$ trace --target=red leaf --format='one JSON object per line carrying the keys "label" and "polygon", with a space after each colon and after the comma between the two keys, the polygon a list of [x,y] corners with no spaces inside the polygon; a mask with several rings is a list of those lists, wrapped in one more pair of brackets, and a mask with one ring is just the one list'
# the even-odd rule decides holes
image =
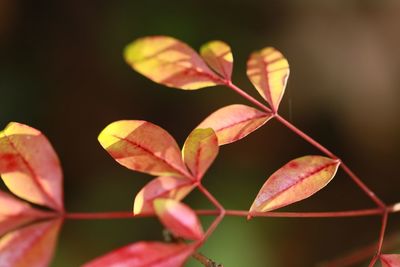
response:
{"label": "red leaf", "polygon": [[157,242],[139,242],[123,247],[91,261],[82,266],[85,267],[161,267],[181,267],[187,259],[194,251],[194,246],[185,244],[169,244]]}
{"label": "red leaf", "polygon": [[270,105],[273,111],[277,111],[285,90],[287,81],[289,74],[289,66],[285,57],[277,50],[271,47],[267,47],[259,51],[252,53],[247,63],[247,75],[260,94]]}
{"label": "red leaf", "polygon": [[180,149],[173,138],[168,132],[156,125],[145,121],[133,120],[122,120],[110,124],[101,132],[98,138],[101,144],[116,161],[129,169],[148,173],[153,175],[168,176],[184,176],[188,177],[192,176],[188,172],[182,160]]}
{"label": "red leaf", "polygon": [[0,239],[0,266],[15,267],[48,267],[52,258],[62,220],[58,219],[34,224],[14,231],[7,234]]}
{"label": "red leaf", "polygon": [[182,152],[184,161],[190,170],[193,176],[198,180],[200,180],[215,159],[218,154],[219,149],[217,137],[214,132],[212,128],[202,129],[198,128],[198,129],[193,130],[186,140]]}
{"label": "red leaf", "polygon": [[143,213],[150,213],[154,212],[153,205],[153,201],[158,198],[169,198],[178,200],[182,199],[193,190],[194,186],[194,181],[190,179],[164,176],[162,176],[154,179],[144,186],[144,187],[136,196],[134,203],[134,214],[137,215]]}
{"label": "red leaf", "polygon": [[182,237],[187,239],[196,240],[200,240],[203,236],[203,230],[199,220],[197,216],[193,210],[186,205],[178,201],[171,199],[162,198],[154,200],[154,208],[159,218],[166,228],[173,234],[177,237]]}
{"label": "red leaf", "polygon": [[17,228],[22,225],[26,224],[40,218],[50,217],[50,214],[37,210],[33,208],[28,204],[17,199],[11,195],[7,193],[0,191],[0,236],[1,236],[9,231]]}
{"label": "red leaf", "polygon": [[200,53],[202,57],[210,67],[224,78],[229,81],[231,80],[231,77],[233,65],[233,56],[230,47],[225,43],[221,41],[211,41],[201,46]]}
{"label": "red leaf", "polygon": [[237,141],[243,138],[260,127],[272,118],[272,114],[266,113],[245,105],[236,104],[224,107],[216,111],[210,115],[201,123],[195,128],[213,128],[218,138],[219,146]]}
{"label": "red leaf", "polygon": [[53,148],[45,136],[39,131],[26,125],[12,122],[0,134],[0,173],[3,180],[12,193],[20,197],[36,204],[48,206],[59,211],[63,211],[63,204],[62,173],[59,160]]}
{"label": "red leaf", "polygon": [[291,161],[273,174],[269,178],[262,187],[249,211],[252,212],[264,212],[273,210],[307,198],[314,194],[328,184],[335,174],[340,163],[339,161],[320,156],[305,156]]}
{"label": "red leaf", "polygon": [[400,254],[382,254],[380,257],[380,262],[381,260],[382,267],[396,267],[400,266]]}
{"label": "red leaf", "polygon": [[174,38],[166,36],[153,36],[137,39],[126,47],[124,53],[125,60],[133,69],[155,82],[171,87],[189,90],[193,90],[216,85],[221,83],[221,79],[217,75],[213,73],[198,54],[194,50],[184,43]]}

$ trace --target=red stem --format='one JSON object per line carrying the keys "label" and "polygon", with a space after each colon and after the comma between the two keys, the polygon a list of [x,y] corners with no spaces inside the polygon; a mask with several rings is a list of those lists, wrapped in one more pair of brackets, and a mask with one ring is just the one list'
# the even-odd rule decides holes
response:
{"label": "red stem", "polygon": [[[367,216],[382,215],[383,211],[379,208],[373,209],[366,209],[343,211],[321,212],[267,212],[263,213],[255,212],[250,213],[251,217],[268,217],[291,218],[321,218],[344,217],[358,217]],[[67,213],[63,215],[65,219],[85,220],[96,219],[128,219],[139,218],[152,217],[155,215],[150,213],[135,215],[131,212],[100,212],[98,213]],[[249,212],[244,210],[224,210],[224,215],[231,216],[243,217],[247,217],[249,214]],[[196,214],[204,216],[215,216],[221,214],[221,210],[195,210]],[[387,213],[392,213],[399,212],[399,210],[394,211],[389,209]],[[57,216],[53,214],[48,216],[54,217]]]}
{"label": "red stem", "polygon": [[380,257],[383,245],[384,237],[387,224],[388,216],[388,210],[385,210],[385,211],[382,216],[382,220],[380,233],[378,243],[377,251],[375,255],[372,259],[369,265],[369,267],[373,267],[378,259]]}

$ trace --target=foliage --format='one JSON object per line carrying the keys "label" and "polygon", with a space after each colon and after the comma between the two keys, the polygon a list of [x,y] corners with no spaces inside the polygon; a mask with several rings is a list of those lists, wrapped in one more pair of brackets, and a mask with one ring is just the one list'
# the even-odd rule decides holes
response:
{"label": "foliage", "polygon": [[[377,215],[382,216],[382,225],[376,254],[369,263],[372,267],[380,257],[383,266],[399,266],[399,254],[381,254],[388,214],[399,210],[398,205],[387,206],[335,155],[278,114],[279,105],[284,94],[289,74],[289,64],[280,52],[270,46],[251,54],[247,64],[247,76],[268,106],[260,102],[233,84],[231,78],[233,66],[233,57],[230,46],[221,41],[211,41],[202,46],[199,55],[187,45],[174,38],[165,36],[142,37],[128,45],[124,52],[126,62],[135,70],[155,82],[169,87],[187,90],[194,90],[217,85],[225,85],[251,102],[255,107],[237,104],[222,107],[207,117],[189,134],[181,150],[170,133],[156,125],[142,120],[124,120],[111,123],[101,132],[98,139],[102,147],[121,165],[131,170],[147,173],[156,177],[142,188],[135,197],[132,214],[125,217],[146,216],[157,216],[166,229],[173,235],[173,242],[158,242],[142,241],[120,248],[87,263],[85,267],[106,266],[138,266],[168,267],[181,266],[192,255],[206,266],[215,266],[213,262],[197,252],[225,216],[262,217],[272,216],[291,217],[331,217]],[[56,154],[47,139],[40,131],[20,123],[10,123],[0,134],[0,174],[7,187],[16,196],[0,191],[0,232],[3,236],[0,241],[0,266],[46,266],[50,263],[58,234],[64,219],[92,216],[87,214],[73,214],[64,211],[61,167]],[[218,154],[220,146],[238,141],[264,125],[271,119],[276,119],[326,155],[307,155],[290,161],[275,172],[264,183],[248,211],[226,210],[202,184],[202,179]],[[377,209],[339,212],[297,213],[270,212],[314,195],[328,184],[334,177],[340,166],[349,176],[377,205]],[[197,188],[215,206],[216,210],[195,210],[180,201]],[[205,232],[197,215],[216,215],[215,219]],[[113,217],[113,212],[104,216]]]}

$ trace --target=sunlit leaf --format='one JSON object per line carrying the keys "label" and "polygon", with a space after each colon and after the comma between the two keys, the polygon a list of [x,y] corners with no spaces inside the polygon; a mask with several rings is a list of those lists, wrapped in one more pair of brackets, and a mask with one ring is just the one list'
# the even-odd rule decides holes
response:
{"label": "sunlit leaf", "polygon": [[200,53],[202,57],[210,67],[227,80],[231,80],[231,77],[233,65],[233,56],[230,47],[225,43],[221,41],[211,41],[201,46]]}
{"label": "sunlit leaf", "polygon": [[159,176],[190,176],[182,160],[180,150],[174,139],[163,129],[156,125],[145,121],[131,120],[122,120],[110,124],[101,132],[98,139],[101,144],[116,161],[129,169],[143,172]]}
{"label": "sunlit leaf", "polygon": [[320,156],[305,156],[291,161],[270,176],[262,187],[249,211],[252,212],[264,212],[273,210],[307,198],[314,194],[327,185],[334,176],[340,163],[339,161]]}
{"label": "sunlit leaf", "polygon": [[277,111],[285,90],[287,81],[289,74],[289,66],[285,57],[277,50],[271,47],[267,47],[259,51],[252,53],[247,63],[247,75],[260,94],[270,105],[273,110]]}
{"label": "sunlit leaf", "polygon": [[187,259],[194,251],[194,247],[193,245],[153,242],[137,242],[113,251],[90,262],[82,266],[85,267],[161,267],[181,267]]}
{"label": "sunlit leaf", "polygon": [[218,143],[218,139],[213,129],[209,128],[203,129],[198,128],[193,130],[186,140],[182,152],[184,161],[188,167],[192,174],[197,180],[201,179],[216,157],[218,153],[219,149]]}
{"label": "sunlit leaf", "polygon": [[235,104],[221,108],[210,115],[196,128],[212,128],[215,132],[218,138],[219,146],[237,141],[241,139],[257,129],[264,124],[270,119],[272,118],[272,114],[266,113],[245,105]]}
{"label": "sunlit leaf", "polygon": [[133,42],[126,47],[124,53],[125,59],[129,65],[138,72],[157,83],[171,87],[189,90],[198,89],[219,84],[221,79],[214,73],[213,73],[202,59],[194,50],[184,43],[174,38],[166,36],[151,36],[138,39]]}
{"label": "sunlit leaf", "polygon": [[200,222],[197,216],[193,210],[186,205],[178,201],[171,199],[161,198],[154,201],[154,208],[160,220],[167,229],[175,236],[193,240],[200,240],[203,235],[203,230]]}
{"label": "sunlit leaf", "polygon": [[16,195],[33,203],[46,206],[61,211],[63,210],[63,193],[62,182],[63,178],[59,160],[53,148],[45,136],[39,131],[26,125],[12,122],[0,134],[0,173],[3,180],[7,187]]}
{"label": "sunlit leaf", "polygon": [[27,203],[23,202],[9,194],[4,192],[0,191],[0,236],[1,236],[11,230],[40,218],[49,217],[51,213],[46,213],[33,208]]}
{"label": "sunlit leaf", "polygon": [[0,266],[9,267],[46,267],[50,264],[56,244],[58,235],[62,220],[58,219],[34,224],[14,231],[7,234],[0,239]]}
{"label": "sunlit leaf", "polygon": [[190,179],[180,178],[174,177],[162,176],[154,179],[144,186],[140,192],[136,195],[134,203],[134,208],[133,210],[135,215],[143,213],[154,213],[153,205],[153,201],[158,198],[169,198],[178,200],[182,199],[193,190],[194,186],[194,181]]}
{"label": "sunlit leaf", "polygon": [[382,267],[396,267],[400,266],[400,254],[382,254],[380,257],[380,262],[381,260]]}

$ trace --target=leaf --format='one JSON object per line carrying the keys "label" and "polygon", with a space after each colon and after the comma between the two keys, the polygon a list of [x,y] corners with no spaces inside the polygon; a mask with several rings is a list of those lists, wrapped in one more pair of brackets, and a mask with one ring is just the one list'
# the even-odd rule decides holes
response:
{"label": "leaf", "polygon": [[126,61],[133,69],[155,82],[171,87],[188,90],[193,90],[220,84],[221,80],[217,75],[213,73],[198,54],[194,50],[184,43],[174,38],[166,36],[151,36],[137,39],[126,47],[124,53],[124,57]]}
{"label": "leaf", "polygon": [[215,134],[213,129],[209,128],[203,129],[198,128],[193,130],[186,140],[182,152],[184,161],[188,167],[194,177],[198,180],[200,180],[215,159],[218,154],[219,149],[217,136]]}
{"label": "leaf", "polygon": [[177,200],[181,200],[192,191],[194,187],[193,183],[194,181],[189,179],[185,179],[174,177],[162,176],[154,179],[144,186],[140,192],[136,195],[134,203],[134,207],[133,211],[135,215],[146,213],[154,213],[153,205],[153,201],[158,198],[169,198]]}
{"label": "leaf", "polygon": [[309,197],[327,185],[334,176],[340,163],[339,161],[320,156],[305,156],[291,161],[285,165],[273,174],[269,178],[262,187],[249,211],[252,212],[265,212],[280,208]]}
{"label": "leaf", "polygon": [[2,237],[0,241],[0,266],[19,267],[44,267],[49,266],[55,249],[57,238],[61,225],[62,220],[58,219],[34,224],[11,232]]}
{"label": "leaf", "polygon": [[194,246],[185,244],[175,244],[171,243],[169,244],[157,242],[138,242],[121,248],[95,259],[90,262],[82,266],[85,267],[105,267],[103,266],[112,267],[181,267],[187,259],[194,251]]}
{"label": "leaf", "polygon": [[0,236],[1,236],[9,231],[17,228],[22,225],[26,224],[40,218],[49,217],[50,214],[37,210],[33,208],[27,203],[21,201],[9,194],[4,192],[0,191]]}
{"label": "leaf", "polygon": [[272,118],[272,114],[263,112],[249,106],[238,104],[234,104],[222,108],[214,112],[205,119],[197,128],[213,128],[218,138],[219,145],[228,144],[239,140],[246,136],[260,127]]}
{"label": "leaf", "polygon": [[202,57],[210,67],[224,78],[229,81],[231,80],[231,77],[233,65],[233,56],[230,47],[225,43],[221,41],[211,41],[201,46],[200,53]]}
{"label": "leaf", "polygon": [[259,51],[252,53],[247,63],[247,75],[260,94],[270,105],[273,111],[277,111],[285,90],[289,73],[289,65],[285,57],[277,50],[271,47],[267,47]]}
{"label": "leaf", "polygon": [[400,254],[382,254],[380,257],[380,262],[381,260],[382,267],[396,267],[400,266]]}
{"label": "leaf", "polygon": [[45,136],[39,131],[26,125],[12,122],[0,133],[0,174],[4,182],[11,192],[24,199],[39,205],[44,205],[59,211],[64,211],[63,203],[62,172],[59,160],[53,148]]}
{"label": "leaf", "polygon": [[123,120],[114,122],[107,126],[100,134],[98,138],[101,144],[114,159],[122,165],[130,169],[159,176],[182,176],[191,177],[182,160],[180,150],[174,139],[163,129],[156,125],[145,121],[133,120]]}
{"label": "leaf", "polygon": [[200,240],[203,236],[203,230],[200,222],[197,216],[193,210],[186,205],[175,200],[163,198],[159,198],[154,201],[154,208],[159,218],[163,224],[171,233],[177,237],[182,237],[187,239],[196,240]]}

